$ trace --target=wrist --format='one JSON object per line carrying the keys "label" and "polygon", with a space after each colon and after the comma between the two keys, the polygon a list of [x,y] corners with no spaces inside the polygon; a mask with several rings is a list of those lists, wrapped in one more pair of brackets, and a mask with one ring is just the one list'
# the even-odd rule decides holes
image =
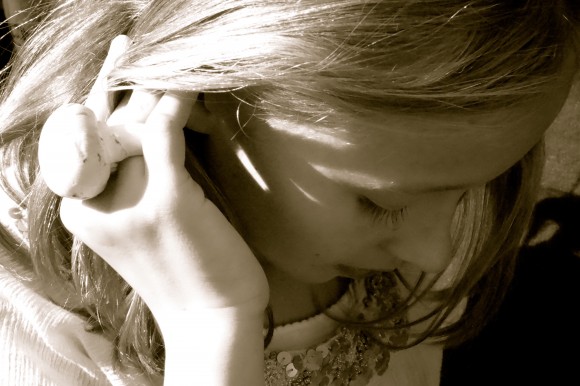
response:
{"label": "wrist", "polygon": [[166,318],[164,326],[160,326],[164,338],[166,358],[165,365],[165,385],[183,385],[182,381],[193,374],[200,384],[223,385],[260,384],[263,380],[263,315],[259,316],[239,310],[221,310],[199,310],[194,313],[175,313],[172,318]]}
{"label": "wrist", "polygon": [[168,311],[155,316],[166,344],[172,341],[183,342],[184,337],[189,337],[193,338],[197,335],[211,339],[218,339],[222,336],[230,335],[239,330],[250,331],[258,331],[262,334],[264,323],[265,313],[236,308],[232,309],[199,309],[175,311]]}

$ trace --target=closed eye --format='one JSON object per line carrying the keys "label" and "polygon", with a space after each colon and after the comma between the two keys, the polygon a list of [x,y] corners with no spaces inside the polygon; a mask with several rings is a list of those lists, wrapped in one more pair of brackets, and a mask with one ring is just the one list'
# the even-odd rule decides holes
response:
{"label": "closed eye", "polygon": [[358,199],[358,203],[363,212],[370,217],[373,222],[386,225],[392,227],[398,227],[404,220],[407,210],[407,206],[394,210],[381,207],[368,198],[361,195]]}

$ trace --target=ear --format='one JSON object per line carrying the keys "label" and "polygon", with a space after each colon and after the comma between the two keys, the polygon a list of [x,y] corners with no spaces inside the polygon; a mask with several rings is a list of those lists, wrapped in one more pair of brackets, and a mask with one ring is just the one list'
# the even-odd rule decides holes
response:
{"label": "ear", "polygon": [[205,93],[199,93],[196,101],[193,107],[189,118],[186,125],[187,128],[193,131],[204,134],[209,134],[214,131],[214,129],[217,125],[217,120],[215,114],[206,107]]}

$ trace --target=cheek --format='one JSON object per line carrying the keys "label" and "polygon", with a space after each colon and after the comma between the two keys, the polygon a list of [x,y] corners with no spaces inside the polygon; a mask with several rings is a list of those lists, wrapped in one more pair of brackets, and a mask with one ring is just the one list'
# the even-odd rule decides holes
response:
{"label": "cheek", "polygon": [[241,230],[246,240],[262,258],[278,265],[293,265],[300,266],[333,264],[350,259],[354,255],[361,255],[365,245],[369,246],[371,233],[366,221],[361,221],[361,216],[355,206],[356,201],[353,196],[339,189],[333,184],[319,180],[310,180],[307,175],[297,175],[294,168],[291,178],[280,173],[274,177],[266,179],[271,189],[270,193],[253,189],[246,189],[242,183],[234,189],[235,212],[239,215]]}
{"label": "cheek", "polygon": [[256,253],[269,260],[312,261],[329,261],[352,255],[366,243],[364,239],[368,233],[365,229],[366,222],[356,207],[356,195],[316,173],[304,160],[286,152],[277,152],[272,147],[262,146],[258,148],[251,143],[242,144],[248,160],[267,186],[267,190],[263,189],[240,160],[231,142],[226,135],[220,138],[215,136],[208,144],[205,161],[211,178],[216,182],[228,200],[229,205],[236,217],[237,228]]}
{"label": "cheek", "polygon": [[257,247],[260,252],[267,256],[283,256],[293,259],[306,259],[317,258],[326,260],[328,256],[333,256],[354,248],[357,242],[352,227],[353,219],[349,212],[342,203],[336,196],[328,194],[324,196],[295,186],[292,182],[288,181],[283,184],[273,184],[272,188],[276,190],[277,194],[264,194],[254,201],[254,205],[246,206],[240,202],[242,207],[238,208],[247,241]]}

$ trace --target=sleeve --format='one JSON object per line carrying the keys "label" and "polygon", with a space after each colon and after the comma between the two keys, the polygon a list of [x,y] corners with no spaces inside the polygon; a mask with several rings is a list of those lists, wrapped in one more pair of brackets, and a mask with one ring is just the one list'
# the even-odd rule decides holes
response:
{"label": "sleeve", "polygon": [[33,283],[26,282],[16,278],[2,266],[2,260],[6,261],[6,251],[0,249],[0,385],[56,385],[60,386],[75,385],[110,385],[117,386],[140,385],[154,385],[162,382],[149,379],[141,374],[131,374],[120,371],[114,364],[113,355],[113,344],[100,334],[86,331],[84,321],[78,316],[51,302],[34,289]]}

